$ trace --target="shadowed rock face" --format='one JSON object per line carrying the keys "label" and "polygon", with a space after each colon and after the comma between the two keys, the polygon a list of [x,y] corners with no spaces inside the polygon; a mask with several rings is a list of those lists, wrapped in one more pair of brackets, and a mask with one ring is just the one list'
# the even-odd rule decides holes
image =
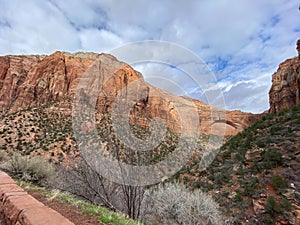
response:
{"label": "shadowed rock face", "polygon": [[278,70],[272,76],[272,86],[269,93],[270,111],[274,113],[281,111],[281,110],[290,108],[300,103],[300,40],[298,40],[297,45],[298,57],[293,58],[287,60],[280,64]]}
{"label": "shadowed rock face", "polygon": [[[88,80],[90,87],[98,90],[97,95],[96,109],[100,112],[105,113],[111,111],[117,101],[123,101],[127,102],[131,105],[130,116],[131,121],[143,126],[150,126],[149,119],[156,118],[162,119],[169,128],[176,132],[192,132],[196,129],[205,134],[218,133],[218,129],[212,129],[224,124],[226,128],[225,135],[233,135],[241,131],[261,116],[239,111],[227,111],[221,114],[221,110],[196,100],[183,97],[176,96],[154,87],[144,81],[142,75],[125,63],[118,61],[114,56],[106,54],[86,53],[77,53],[73,54],[61,52],[56,52],[48,56],[36,56],[32,55],[22,56],[6,56],[0,57],[0,109],[12,112],[44,104],[55,101],[60,103],[62,109],[67,113],[71,113],[73,98],[81,79],[87,72],[102,74]],[[183,122],[185,126],[181,126]]]}
{"label": "shadowed rock face", "polygon": [[298,52],[298,59],[300,56],[300,38],[297,42],[297,48],[296,48]]}

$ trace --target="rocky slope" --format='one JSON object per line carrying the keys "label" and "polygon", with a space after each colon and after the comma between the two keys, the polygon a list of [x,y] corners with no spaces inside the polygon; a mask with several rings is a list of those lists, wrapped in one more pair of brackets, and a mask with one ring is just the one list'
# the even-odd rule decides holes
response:
{"label": "rocky slope", "polygon": [[286,60],[286,61],[280,64],[278,70],[272,76],[272,86],[269,93],[270,112],[278,112],[283,109],[287,109],[292,107],[300,103],[300,40],[298,40],[297,44],[298,56],[294,58]]}
{"label": "rocky slope", "polygon": [[[161,118],[174,132],[182,132],[181,127],[183,117],[188,119],[184,122],[185,128],[189,131],[194,131],[195,124],[198,124],[196,129],[202,133],[218,133],[217,129],[211,130],[223,124],[226,128],[225,135],[234,135],[246,128],[260,116],[238,111],[226,111],[226,114],[222,114],[220,109],[215,108],[198,101],[172,95],[150,85],[144,81],[141,74],[133,69],[128,65],[118,61],[115,57],[106,54],[84,53],[77,53],[73,54],[61,52],[56,52],[48,56],[6,56],[0,57],[0,108],[5,114],[15,112],[21,110],[35,107],[52,102],[59,102],[55,110],[59,110],[69,114],[71,113],[73,98],[79,83],[84,74],[97,72],[104,75],[100,77],[93,78],[88,81],[90,86],[98,89],[102,87],[97,99],[96,107],[99,112],[105,113],[111,110],[115,102],[120,102],[119,99],[131,102],[132,106],[130,113],[130,119],[143,126],[148,126],[151,118]],[[189,117],[192,111],[198,117],[196,121]]]}
{"label": "rocky slope", "polygon": [[256,224],[260,225],[271,224],[300,224],[300,124],[300,104],[291,109],[282,111],[277,114],[268,114],[263,117],[245,130],[232,138],[223,146],[214,161],[206,171],[199,171],[199,159],[193,158],[181,172],[177,174],[178,179],[193,189],[200,188],[210,193],[219,203],[227,215],[232,217],[234,224]]}
{"label": "rocky slope", "polygon": [[232,217],[234,224],[257,224],[261,225],[266,224],[300,224],[300,119],[300,98],[299,94],[300,86],[300,39],[297,43],[298,57],[287,60],[280,64],[278,71],[273,74],[272,79],[272,86],[269,94],[270,100],[270,112],[257,121],[240,133],[230,139],[216,152],[217,156],[207,170],[203,171],[198,170],[201,157],[195,157],[190,160],[186,166],[177,174],[177,178],[193,189],[200,188],[205,190],[212,194],[222,207],[227,215]]}

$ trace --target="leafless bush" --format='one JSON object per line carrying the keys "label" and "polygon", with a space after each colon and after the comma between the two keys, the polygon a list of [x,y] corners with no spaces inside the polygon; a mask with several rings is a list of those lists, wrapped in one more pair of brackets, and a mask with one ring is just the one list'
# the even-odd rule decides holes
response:
{"label": "leafless bush", "polygon": [[62,167],[56,179],[56,183],[53,183],[54,187],[69,192],[90,202],[95,204],[104,206],[114,211],[118,211],[126,214],[130,217],[134,219],[138,219],[140,214],[140,210],[141,204],[144,194],[144,189],[141,187],[133,186],[122,184],[117,184],[107,179],[101,174],[92,167],[83,159],[80,161],[73,165],[66,168]]}
{"label": "leafless bush", "polygon": [[203,192],[199,189],[192,192],[188,190],[183,186],[179,184],[167,184],[164,186],[160,186],[157,188],[150,190],[145,193],[145,198],[143,202],[143,219],[145,223],[153,225],[156,224],[161,224],[172,225],[176,224],[185,225],[204,225],[215,224],[219,225],[222,224],[221,215],[218,209],[218,206],[211,197]]}
{"label": "leafless bush", "polygon": [[52,179],[55,175],[55,170],[53,166],[49,162],[44,159],[40,157],[34,157],[30,158],[27,156],[22,156],[19,154],[14,154],[8,161],[1,165],[1,169],[2,169],[11,175],[12,177],[25,181],[44,185],[51,181]]}

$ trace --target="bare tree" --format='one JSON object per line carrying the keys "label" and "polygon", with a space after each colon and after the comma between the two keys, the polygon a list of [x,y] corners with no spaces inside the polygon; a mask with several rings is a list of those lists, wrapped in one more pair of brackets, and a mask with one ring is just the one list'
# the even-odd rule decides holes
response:
{"label": "bare tree", "polygon": [[[141,205],[144,194],[144,188],[139,186],[130,185],[125,181],[125,177],[121,177],[122,183],[116,183],[104,176],[83,157],[79,161],[67,167],[61,167],[57,180],[54,185],[55,187],[69,192],[93,203],[104,206],[114,211],[118,211],[126,214],[133,219],[139,219],[140,215]],[[132,149],[122,146],[111,132],[110,125],[107,120],[103,120],[99,132],[102,132],[103,141],[108,152],[120,162],[119,168],[121,168],[121,162],[125,162],[129,164],[134,164],[137,160],[134,155],[135,153]]]}

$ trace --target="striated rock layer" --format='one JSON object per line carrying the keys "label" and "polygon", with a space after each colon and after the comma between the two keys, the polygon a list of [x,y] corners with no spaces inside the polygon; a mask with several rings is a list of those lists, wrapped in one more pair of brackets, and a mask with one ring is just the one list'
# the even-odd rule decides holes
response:
{"label": "striated rock layer", "polygon": [[[79,84],[85,84],[92,90],[85,90],[97,95],[97,99],[95,108],[102,113],[107,113],[119,106],[125,101],[131,106],[130,110],[124,113],[129,115],[129,120],[143,126],[150,126],[150,119],[159,118],[171,129],[176,132],[193,133],[195,129],[199,132],[209,134],[222,134],[219,128],[225,126],[225,135],[234,135],[246,128],[260,116],[239,111],[224,111],[198,101],[184,97],[179,97],[154,87],[144,81],[142,75],[125,63],[118,61],[114,56],[106,54],[86,53],[77,53],[73,54],[61,52],[56,52],[48,56],[43,55],[41,56],[32,55],[22,56],[6,56],[0,57],[0,109],[4,112],[8,111],[12,112],[52,102],[61,102],[61,109],[71,114],[71,107],[75,93],[80,89]],[[92,76],[95,74],[100,74],[100,76]],[[87,80],[82,81],[82,77]]]}
{"label": "striated rock layer", "polygon": [[297,45],[298,57],[293,58],[287,60],[280,64],[278,70],[272,76],[272,86],[269,92],[270,112],[276,113],[284,109],[290,108],[300,103],[300,40],[298,40]]}

